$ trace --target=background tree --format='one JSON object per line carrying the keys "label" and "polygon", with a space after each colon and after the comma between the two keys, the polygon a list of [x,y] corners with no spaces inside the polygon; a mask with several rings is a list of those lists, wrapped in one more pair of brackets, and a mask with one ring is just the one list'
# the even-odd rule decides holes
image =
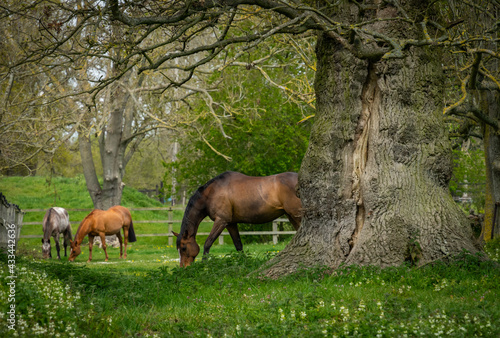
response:
{"label": "background tree", "polygon": [[[120,204],[125,169],[143,139],[156,135],[156,129],[175,129],[177,124],[189,124],[189,116],[181,117],[175,111],[174,101],[182,102],[193,94],[170,86],[176,78],[177,70],[162,70],[161,74],[137,74],[137,62],[126,57],[131,40],[138,37],[134,31],[122,32],[121,28],[113,24],[101,13],[103,2],[70,2],[26,5],[21,3],[10,2],[1,8],[4,19],[2,27],[7,34],[9,46],[3,52],[9,55],[1,61],[4,80],[1,84],[6,88],[2,113],[10,110],[10,114],[2,114],[5,146],[2,156],[5,168],[12,168],[20,163],[26,165],[32,160],[30,169],[33,174],[38,159],[44,158],[49,162],[57,148],[77,132],[81,163],[89,193],[96,208],[106,209],[113,205]],[[18,85],[19,81],[14,75],[23,72],[24,85]],[[19,87],[25,91],[22,96],[11,94]],[[94,140],[98,142],[97,157],[92,146]],[[148,41],[155,43],[156,36],[149,36]],[[50,156],[38,157],[42,151]],[[23,113],[12,114],[14,108]]]}
{"label": "background tree", "polygon": [[[38,40],[40,36],[37,24],[32,26],[32,20],[18,13],[6,11],[4,6],[14,6],[15,2],[6,0],[0,8],[0,33],[3,37],[0,41],[0,104],[0,171],[4,174],[34,174],[37,168],[38,156],[53,154],[59,146],[70,138],[74,131],[75,115],[72,107],[68,107],[64,101],[52,102],[53,95],[64,95],[59,90],[62,83],[68,84],[68,76],[60,68],[49,74],[49,69],[45,64],[29,63],[22,63],[26,55],[26,50],[31,43]],[[39,17],[44,15],[44,8],[33,8],[32,16]]]}
{"label": "background tree", "polygon": [[453,150],[453,157],[454,167],[452,179],[450,181],[450,190],[455,200],[459,200],[467,213],[473,212],[475,214],[480,213],[484,214],[485,200],[485,184],[486,180],[485,173],[484,153],[481,141],[472,139],[470,142],[465,142],[463,147]]}
{"label": "background tree", "polygon": [[[457,31],[458,42],[450,51],[448,72],[453,73],[457,89],[457,98],[450,101],[444,112],[448,120],[457,123],[453,136],[457,137],[459,142],[467,142],[470,137],[478,138],[483,142],[486,169],[485,210],[485,219],[482,236],[486,240],[492,239],[492,228],[494,216],[495,204],[500,202],[500,147],[499,128],[500,124],[499,105],[500,76],[499,69],[498,37],[499,1],[483,1],[465,2],[466,6],[450,3],[449,20],[462,27],[465,23],[463,18],[467,18],[467,28]],[[498,228],[496,234],[500,233]]]}

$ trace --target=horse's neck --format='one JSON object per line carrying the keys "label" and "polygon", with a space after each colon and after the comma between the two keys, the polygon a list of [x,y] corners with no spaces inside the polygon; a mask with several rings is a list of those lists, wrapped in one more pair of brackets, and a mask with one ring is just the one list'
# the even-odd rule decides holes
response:
{"label": "horse's neck", "polygon": [[189,235],[196,235],[198,229],[201,222],[207,215],[205,208],[198,208],[192,207],[185,213],[183,219],[181,227],[181,234],[187,231]]}
{"label": "horse's neck", "polygon": [[44,225],[44,235],[43,237],[44,241],[49,241],[50,239],[51,234],[52,236],[52,231],[53,227],[52,226],[52,222],[46,221]]}
{"label": "horse's neck", "polygon": [[75,236],[75,243],[78,245],[80,245],[85,237],[90,231],[90,227],[88,226],[81,225],[77,230],[77,232]]}

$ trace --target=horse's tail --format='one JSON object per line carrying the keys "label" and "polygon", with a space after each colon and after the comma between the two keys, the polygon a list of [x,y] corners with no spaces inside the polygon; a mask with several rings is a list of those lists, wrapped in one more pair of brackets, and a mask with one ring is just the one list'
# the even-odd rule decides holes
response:
{"label": "horse's tail", "polygon": [[128,233],[128,242],[135,242],[137,241],[135,233],[133,226],[133,223],[131,219],[129,230]]}

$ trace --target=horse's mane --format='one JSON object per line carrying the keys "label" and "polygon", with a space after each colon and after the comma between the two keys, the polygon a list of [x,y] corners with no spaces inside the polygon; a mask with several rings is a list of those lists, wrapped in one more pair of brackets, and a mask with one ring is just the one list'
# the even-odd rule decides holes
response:
{"label": "horse's mane", "polygon": [[49,210],[47,211],[43,221],[43,227],[44,235],[43,239],[46,240],[48,240],[52,231],[53,230],[49,227],[51,215],[53,208],[49,208]]}
{"label": "horse's mane", "polygon": [[181,225],[180,234],[182,235],[186,231],[187,225],[188,216],[191,210],[195,204],[203,195],[203,191],[209,186],[215,182],[218,181],[225,179],[231,172],[225,172],[211,179],[206,183],[202,186],[200,186],[190,198],[186,207]]}
{"label": "horse's mane", "polygon": [[89,217],[93,216],[95,212],[98,209],[95,209],[89,213],[81,222],[76,232],[75,237],[75,242],[76,240],[76,239],[80,230],[85,223],[86,223],[87,219],[89,219]]}

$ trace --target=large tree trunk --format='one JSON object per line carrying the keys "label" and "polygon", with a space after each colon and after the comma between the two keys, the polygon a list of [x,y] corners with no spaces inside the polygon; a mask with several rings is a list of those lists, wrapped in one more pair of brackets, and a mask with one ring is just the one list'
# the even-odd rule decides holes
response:
{"label": "large tree trunk", "polygon": [[[475,252],[471,231],[464,215],[454,203],[447,186],[452,168],[450,147],[441,114],[443,79],[442,66],[437,55],[424,48],[411,49],[406,59],[370,61],[357,58],[325,34],[319,37],[316,50],[318,62],[315,85],[317,101],[317,112],[308,150],[302,163],[299,178],[300,196],[304,210],[301,227],[289,245],[272,262],[266,274],[272,277],[292,272],[301,266],[324,265],[335,268],[343,264],[375,265],[384,267],[398,265],[406,261],[422,264],[446,256],[460,253],[464,249]],[[388,29],[398,29],[386,23]]]}

